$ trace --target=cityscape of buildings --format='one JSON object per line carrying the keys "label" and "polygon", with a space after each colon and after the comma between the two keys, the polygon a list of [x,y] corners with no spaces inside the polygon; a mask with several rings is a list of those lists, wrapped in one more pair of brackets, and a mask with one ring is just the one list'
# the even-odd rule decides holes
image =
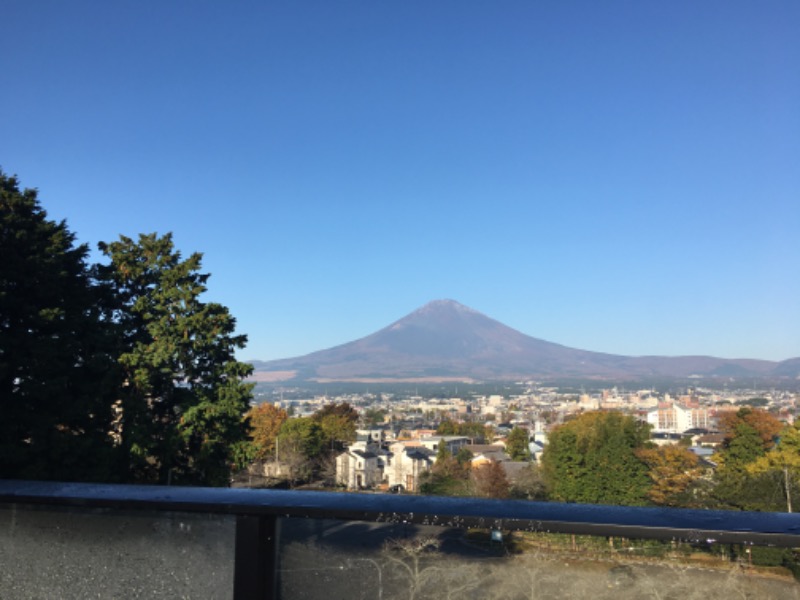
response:
{"label": "cityscape of buildings", "polygon": [[[318,395],[304,398],[295,393],[289,401],[278,392],[259,398],[286,410],[294,416],[309,416],[327,405],[348,403],[362,414],[362,428],[357,431],[356,440],[336,456],[336,483],[349,490],[370,489],[398,492],[419,492],[421,475],[433,467],[444,443],[447,455],[455,455],[463,448],[470,452],[470,464],[474,469],[493,461],[501,465],[509,482],[513,482],[523,468],[538,461],[547,444],[548,432],[554,427],[581,413],[600,410],[617,410],[649,425],[652,442],[657,445],[682,444],[713,468],[713,452],[724,440],[717,427],[721,416],[745,407],[766,409],[788,425],[794,422],[800,400],[800,392],[750,389],[720,390],[697,387],[680,394],[661,393],[651,389],[624,391],[616,387],[583,393],[561,391],[556,387],[530,386],[524,393],[427,397],[415,394],[381,393],[350,393],[332,396]],[[515,428],[523,428],[528,434],[528,457],[526,461],[512,460],[506,449],[507,436]],[[466,435],[442,435],[436,431],[443,422],[481,424],[491,434],[482,438]],[[279,475],[281,466],[274,462],[264,466],[264,475]]]}

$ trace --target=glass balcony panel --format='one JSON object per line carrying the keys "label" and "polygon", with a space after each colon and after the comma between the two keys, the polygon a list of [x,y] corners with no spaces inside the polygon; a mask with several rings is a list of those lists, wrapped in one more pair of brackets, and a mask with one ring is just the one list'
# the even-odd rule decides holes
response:
{"label": "glass balcony panel", "polygon": [[[375,523],[304,519],[282,519],[280,524],[279,581],[280,599],[328,600],[338,598],[373,600],[466,598],[482,600],[561,598],[565,599],[606,599],[679,598],[683,600],[730,600],[734,598],[800,600],[800,587],[789,570],[780,565],[783,554],[792,550],[731,545],[694,545],[686,543],[522,532],[504,532],[501,539],[484,530],[467,530],[399,523]],[[778,564],[757,566],[754,562]]]}
{"label": "glass balcony panel", "polygon": [[0,598],[18,599],[71,598],[169,599],[188,598],[232,598],[234,561],[235,517],[231,515],[92,509],[55,509],[7,504],[0,509]]}
{"label": "glass balcony panel", "polygon": [[[669,598],[713,600],[738,598],[800,600],[800,587],[791,574],[798,563],[793,549],[752,544],[794,545],[800,526],[797,515],[770,513],[733,513],[504,502],[467,499],[387,495],[95,485],[0,481],[0,598],[232,598],[332,599],[457,598],[495,599],[558,598]],[[640,540],[621,537],[625,532],[654,539]],[[505,525],[520,531],[489,531]]]}

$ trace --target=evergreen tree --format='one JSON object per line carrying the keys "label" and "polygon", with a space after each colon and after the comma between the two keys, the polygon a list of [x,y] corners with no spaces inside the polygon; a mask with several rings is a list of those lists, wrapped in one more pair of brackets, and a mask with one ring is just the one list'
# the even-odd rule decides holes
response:
{"label": "evergreen tree", "polygon": [[753,462],[766,453],[761,439],[757,431],[751,426],[745,422],[737,423],[731,436],[725,445],[722,458],[722,468],[728,471],[739,473],[746,471],[747,465]]}
{"label": "evergreen tree", "polygon": [[440,438],[439,443],[437,449],[436,462],[442,462],[452,457],[452,453],[450,452],[444,439],[445,438]]}
{"label": "evergreen tree", "polygon": [[571,421],[557,427],[550,434],[549,441],[542,458],[544,472],[550,496],[552,500],[621,505],[645,505],[649,486],[646,466],[637,455],[637,450],[644,447],[649,437],[647,426],[630,417],[615,411],[586,413]]}
{"label": "evergreen tree", "polygon": [[529,435],[527,429],[518,427],[514,427],[507,437],[506,444],[506,451],[512,461],[523,461],[530,459],[529,440]]}
{"label": "evergreen tree", "polygon": [[246,336],[234,335],[235,321],[223,305],[201,302],[209,275],[200,273],[202,255],[195,253],[185,260],[174,247],[171,235],[140,235],[138,242],[123,236],[119,241],[99,246],[111,262],[99,269],[101,278],[114,293],[114,322],[118,329],[118,360],[123,376],[120,394],[122,415],[119,433],[124,469],[135,480],[149,482],[223,485],[227,483],[231,467],[240,447],[247,441],[248,425],[242,418],[249,406],[252,386],[242,380],[252,372],[252,366],[236,361],[234,351],[245,346]]}
{"label": "evergreen tree", "polygon": [[0,477],[73,480],[113,480],[111,455],[113,446],[109,431],[113,401],[115,369],[109,353],[110,333],[102,320],[98,305],[98,289],[94,286],[86,263],[87,246],[75,244],[75,237],[63,222],[49,220],[33,189],[20,191],[17,179],[0,172]]}

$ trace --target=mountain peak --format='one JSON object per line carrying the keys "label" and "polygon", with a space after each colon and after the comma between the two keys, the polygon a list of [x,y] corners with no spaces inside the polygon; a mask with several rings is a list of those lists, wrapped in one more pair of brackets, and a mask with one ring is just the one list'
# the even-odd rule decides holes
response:
{"label": "mountain peak", "polygon": [[460,335],[474,328],[476,322],[491,320],[481,313],[454,300],[448,299],[439,299],[431,301],[390,325],[386,330],[397,330],[411,328],[438,332],[441,336],[446,330],[449,335],[455,334]]}
{"label": "mountain peak", "polygon": [[[493,380],[522,380],[539,377],[632,379],[644,377],[685,377],[696,374],[711,376],[726,373],[734,367],[740,376],[769,375],[776,365],[767,361],[727,360],[710,357],[630,357],[604,354],[571,348],[528,336],[452,299],[438,299],[430,302],[388,326],[368,336],[339,346],[300,357],[269,362],[259,367],[258,371],[271,371],[287,378],[327,380],[446,380],[450,379]],[[796,373],[797,365],[785,366],[787,376]]]}
{"label": "mountain peak", "polygon": [[449,311],[461,312],[475,314],[480,314],[473,309],[451,299],[437,299],[429,302],[415,311],[413,313],[425,313]]}

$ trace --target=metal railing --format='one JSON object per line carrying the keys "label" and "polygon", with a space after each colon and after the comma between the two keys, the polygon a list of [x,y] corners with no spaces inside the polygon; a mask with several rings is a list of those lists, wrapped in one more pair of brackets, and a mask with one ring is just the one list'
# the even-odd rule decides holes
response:
{"label": "metal railing", "polygon": [[305,518],[386,523],[404,523],[445,527],[559,533],[709,543],[788,547],[800,547],[800,514],[764,513],[612,506],[424,496],[217,488],[198,488],[21,481],[0,481],[0,508],[37,507],[123,511],[182,512],[232,516],[236,519],[233,594],[234,599],[272,598],[276,595],[278,554],[277,522],[279,518]]}

